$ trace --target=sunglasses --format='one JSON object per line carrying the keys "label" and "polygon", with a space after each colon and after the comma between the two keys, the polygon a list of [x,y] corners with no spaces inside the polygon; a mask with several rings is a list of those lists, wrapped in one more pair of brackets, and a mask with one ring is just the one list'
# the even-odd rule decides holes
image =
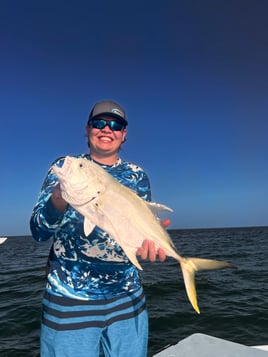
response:
{"label": "sunglasses", "polygon": [[124,124],[118,123],[120,122],[113,120],[97,119],[93,119],[88,123],[93,127],[91,128],[101,129],[105,128],[108,124],[109,129],[113,131],[121,131],[125,126]]}

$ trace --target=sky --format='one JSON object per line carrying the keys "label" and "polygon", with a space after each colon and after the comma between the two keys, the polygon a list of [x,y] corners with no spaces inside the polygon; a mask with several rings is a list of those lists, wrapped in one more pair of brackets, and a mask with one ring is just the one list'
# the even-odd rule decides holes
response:
{"label": "sky", "polygon": [[171,219],[170,229],[268,226],[268,26],[267,17],[268,3],[264,0],[185,0],[87,1],[38,1],[2,0],[0,6],[0,102],[1,134],[0,146],[1,170],[0,193],[1,197],[0,218],[0,236],[30,235],[29,219],[39,191],[48,169],[53,160],[62,155],[74,155],[88,151],[85,135],[85,125],[90,111],[95,102],[105,99],[115,100],[125,108],[129,122],[127,140],[120,153],[122,158],[142,166],[150,177],[153,201],[165,204],[175,211],[164,217]]}

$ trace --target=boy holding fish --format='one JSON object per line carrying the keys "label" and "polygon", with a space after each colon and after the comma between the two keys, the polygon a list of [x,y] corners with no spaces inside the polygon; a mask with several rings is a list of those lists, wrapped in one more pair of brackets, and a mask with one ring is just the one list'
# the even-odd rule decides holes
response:
{"label": "boy holding fish", "polygon": [[[105,356],[121,357],[126,356],[145,357],[147,353],[148,327],[148,319],[145,299],[138,270],[130,261],[120,246],[111,235],[96,225],[88,236],[84,231],[84,217],[63,198],[60,184],[52,164],[42,187],[32,214],[30,224],[33,237],[38,241],[53,239],[48,261],[47,282],[43,303],[41,335],[41,357],[54,356],[86,356],[95,357],[99,356],[101,344]],[[77,156],[97,163],[116,180],[132,190],[145,201],[151,201],[150,183],[147,175],[142,168],[119,158],[118,153],[126,137],[128,123],[124,109],[117,103],[110,101],[103,101],[95,104],[89,116],[86,131],[90,153]],[[161,248],[157,250],[153,242],[145,239],[136,254],[145,259],[165,261],[166,252]],[[55,161],[54,165],[62,167],[65,161],[64,157]],[[167,226],[170,220],[162,221],[163,226]]]}

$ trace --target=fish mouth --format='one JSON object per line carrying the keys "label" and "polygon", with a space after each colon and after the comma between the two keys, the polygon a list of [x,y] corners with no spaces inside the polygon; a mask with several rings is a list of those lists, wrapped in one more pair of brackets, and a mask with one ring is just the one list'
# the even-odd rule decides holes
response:
{"label": "fish mouth", "polygon": [[79,195],[80,191],[82,193],[88,186],[88,184],[86,183],[71,183],[70,185],[69,183],[69,188],[70,186],[71,190],[77,192]]}
{"label": "fish mouth", "polygon": [[75,196],[71,195],[69,195],[67,191],[63,191],[62,194],[63,198],[70,204],[74,204],[78,207],[84,206],[84,205],[88,204],[93,201],[97,198],[97,196],[89,197],[85,197],[83,190],[79,191],[73,191],[74,194],[75,192]]}
{"label": "fish mouth", "polygon": [[61,185],[61,189],[67,192],[70,191],[74,193],[78,196],[83,195],[85,191],[88,187],[88,183],[84,182],[73,182],[67,181],[69,182],[62,182]]}

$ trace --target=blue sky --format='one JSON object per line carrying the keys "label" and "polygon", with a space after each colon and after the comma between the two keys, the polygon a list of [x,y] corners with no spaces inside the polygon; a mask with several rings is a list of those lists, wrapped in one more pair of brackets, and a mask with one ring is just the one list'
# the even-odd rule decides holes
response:
{"label": "blue sky", "polygon": [[173,208],[171,228],[203,228],[214,227],[263,226],[268,224],[268,142],[267,138],[268,128],[268,41],[267,2],[258,0],[192,1],[188,0],[146,1],[36,1],[3,0],[0,6],[0,66],[1,168],[1,189],[0,235],[18,235],[29,234],[29,218],[43,180],[50,164],[58,156],[76,154],[87,151],[84,129],[88,114],[95,102],[104,99],[114,99],[125,107],[129,121],[127,141],[120,152],[123,158],[141,165],[150,175],[154,201],[162,202]]}

